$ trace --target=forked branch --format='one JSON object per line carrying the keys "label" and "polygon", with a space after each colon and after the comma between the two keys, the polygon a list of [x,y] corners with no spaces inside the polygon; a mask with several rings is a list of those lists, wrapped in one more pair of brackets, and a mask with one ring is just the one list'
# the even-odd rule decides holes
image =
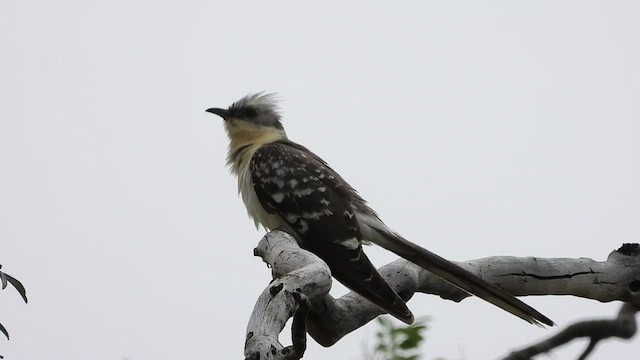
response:
{"label": "forked branch", "polygon": [[[306,331],[322,346],[331,346],[345,335],[362,326],[383,313],[379,308],[353,292],[336,299],[328,295],[331,285],[331,274],[326,264],[316,256],[300,248],[293,237],[283,231],[273,231],[262,239],[255,250],[255,255],[261,257],[272,269],[273,280],[260,296],[255,306],[248,325],[244,356],[248,359],[285,359],[300,358],[300,348],[292,352],[292,347],[284,348],[277,338],[288,320],[294,315],[303,296],[311,307],[306,318]],[[636,244],[627,244],[612,252],[606,261],[600,262],[589,259],[518,257],[492,257],[456,263],[472,272],[517,296],[536,295],[570,295],[597,300],[602,302],[623,301],[640,308],[640,246]],[[392,288],[405,299],[409,299],[417,292],[432,294],[458,302],[469,295],[427,271],[403,259],[399,259],[380,268],[380,272]],[[300,324],[298,320],[294,345],[300,343]]]}
{"label": "forked branch", "polygon": [[586,359],[600,341],[612,337],[624,339],[630,339],[636,334],[637,328],[635,317],[638,310],[635,306],[625,302],[621,307],[616,318],[612,319],[585,320],[574,323],[549,338],[527,347],[513,352],[503,359],[506,360],[528,360],[537,355],[548,352],[575,339],[585,337],[589,339],[588,345],[578,359],[579,360]]}

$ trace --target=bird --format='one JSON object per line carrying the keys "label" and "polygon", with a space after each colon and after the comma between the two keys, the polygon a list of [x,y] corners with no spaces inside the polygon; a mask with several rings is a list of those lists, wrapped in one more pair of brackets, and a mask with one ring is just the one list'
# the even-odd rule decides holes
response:
{"label": "bird", "polygon": [[506,291],[432,252],[407,240],[387,226],[357,191],[322,159],[304,146],[290,140],[283,126],[279,95],[272,93],[259,92],[249,94],[234,102],[228,108],[210,108],[205,111],[222,117],[229,142],[226,164],[237,178],[238,191],[250,216],[258,229],[261,225],[267,231],[284,229],[295,237],[300,247],[315,254],[327,264],[333,277],[350,289],[401,321],[411,325],[415,318],[404,301],[386,282],[363,251],[363,244],[374,243],[431,272],[464,291],[481,298],[532,324],[553,326],[553,321]]}

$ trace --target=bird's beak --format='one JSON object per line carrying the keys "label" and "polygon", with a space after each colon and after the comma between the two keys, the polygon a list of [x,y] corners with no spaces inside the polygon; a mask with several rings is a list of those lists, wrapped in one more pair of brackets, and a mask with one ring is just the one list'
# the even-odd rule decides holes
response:
{"label": "bird's beak", "polygon": [[208,112],[218,115],[224,119],[226,119],[228,116],[229,111],[227,109],[217,108],[210,108],[205,111]]}

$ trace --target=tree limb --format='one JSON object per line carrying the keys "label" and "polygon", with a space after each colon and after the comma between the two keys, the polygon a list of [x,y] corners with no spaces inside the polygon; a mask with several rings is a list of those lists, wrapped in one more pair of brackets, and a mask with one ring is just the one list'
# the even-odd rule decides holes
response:
{"label": "tree limb", "polygon": [[583,352],[578,359],[582,360],[587,358],[599,341],[612,337],[625,339],[629,339],[634,336],[637,330],[637,325],[635,319],[635,314],[639,311],[636,307],[628,303],[624,303],[615,319],[592,320],[580,321],[570,325],[563,330],[547,339],[523,349],[515,351],[508,355],[504,360],[528,360],[537,355],[548,352],[553,349],[580,337],[588,337],[590,341],[587,347]]}
{"label": "tree limb", "polygon": [[[300,249],[295,239],[283,231],[273,231],[265,236],[254,251],[255,255],[261,257],[272,269],[273,280],[260,296],[255,306],[248,325],[244,356],[248,359],[286,359],[278,337],[287,320],[292,317],[298,305],[292,293],[299,293],[305,296],[311,305],[311,310],[306,319],[306,331],[322,346],[331,346],[345,335],[362,326],[384,312],[352,291],[336,300],[328,294],[332,281],[329,269],[321,259],[307,251]],[[590,259],[494,257],[456,263],[471,272],[517,296],[536,295],[572,295],[606,302],[618,300],[630,303],[640,310],[640,246],[636,244],[626,244],[619,249],[611,253],[606,261],[598,262]],[[470,295],[409,261],[399,259],[380,268],[380,273],[394,290],[405,299],[409,299],[417,292],[439,295],[440,297],[458,302]]]}
{"label": "tree limb", "polygon": [[[299,300],[304,297],[304,301],[309,303],[309,308],[315,308],[313,301],[320,302],[328,293],[331,286],[331,274],[327,265],[315,255],[309,252],[301,250],[293,238],[284,232],[274,231],[265,236],[254,251],[255,255],[263,258],[271,268],[274,279],[258,298],[250,319],[247,329],[245,348],[245,359],[249,360],[280,359],[290,359],[292,348],[285,348],[278,342],[278,336],[284,327],[288,319],[295,315]],[[304,325],[308,314],[307,310],[296,325],[293,338],[296,343],[303,342],[299,337],[299,328]]]}

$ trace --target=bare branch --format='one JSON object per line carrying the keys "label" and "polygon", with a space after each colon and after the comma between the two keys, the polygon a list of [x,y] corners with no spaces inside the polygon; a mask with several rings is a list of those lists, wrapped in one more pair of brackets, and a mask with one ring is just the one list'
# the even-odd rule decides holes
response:
{"label": "bare branch", "polygon": [[[278,359],[290,359],[292,349],[283,347],[278,340],[278,336],[284,327],[288,319],[294,316],[300,296],[293,296],[294,293],[304,294],[305,303],[311,299],[320,302],[329,292],[331,285],[331,275],[328,266],[314,254],[306,251],[301,251],[294,239],[284,232],[274,231],[265,236],[254,251],[255,255],[263,258],[272,269],[273,280],[260,296],[255,306],[248,325],[245,346],[245,358],[253,360]],[[295,340],[300,338],[294,335]]]}
{"label": "bare branch", "polygon": [[[300,293],[308,298],[312,307],[306,322],[307,332],[322,346],[331,346],[345,335],[362,326],[383,313],[379,308],[353,292],[336,299],[328,295],[331,284],[330,271],[324,262],[316,256],[300,248],[293,237],[282,231],[273,231],[262,239],[255,250],[255,255],[262,257],[271,267],[274,280],[258,299],[248,326],[245,353],[246,359],[285,359],[278,336],[298,305],[292,293]],[[593,299],[603,302],[616,301],[629,302],[640,308],[640,263],[640,245],[628,244],[610,254],[607,261],[599,262],[589,259],[493,257],[457,263],[471,272],[517,296],[536,295],[570,295]],[[417,292],[439,295],[445,299],[460,301],[469,295],[414,264],[403,259],[399,259],[379,269],[380,273],[394,290],[407,300]]]}
{"label": "bare branch", "polygon": [[299,306],[293,318],[291,329],[292,329],[292,346],[288,347],[283,350],[287,360],[300,360],[306,350],[306,323],[307,317],[311,310],[311,305],[307,297],[303,294],[297,292],[291,293]]}
{"label": "bare branch", "polygon": [[592,320],[580,321],[570,325],[563,330],[547,339],[523,349],[515,351],[508,355],[504,360],[526,360],[530,359],[534,356],[547,352],[568,342],[581,337],[588,337],[590,341],[587,347],[578,359],[586,359],[587,357],[601,340],[613,337],[625,339],[629,339],[634,336],[637,330],[637,325],[635,319],[635,315],[639,309],[628,303],[624,303],[615,319]]}

